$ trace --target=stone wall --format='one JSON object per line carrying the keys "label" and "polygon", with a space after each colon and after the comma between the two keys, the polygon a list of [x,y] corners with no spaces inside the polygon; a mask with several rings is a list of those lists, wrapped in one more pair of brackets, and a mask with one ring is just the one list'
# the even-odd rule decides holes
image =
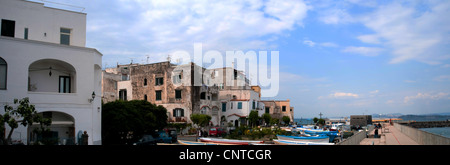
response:
{"label": "stone wall", "polygon": [[[424,131],[408,126],[408,123],[394,123],[395,128],[396,128],[409,137],[418,143],[422,145],[450,145],[450,138],[434,134]],[[423,126],[424,126],[426,122],[417,122],[419,123]],[[432,123],[437,124],[434,122],[429,122]]]}

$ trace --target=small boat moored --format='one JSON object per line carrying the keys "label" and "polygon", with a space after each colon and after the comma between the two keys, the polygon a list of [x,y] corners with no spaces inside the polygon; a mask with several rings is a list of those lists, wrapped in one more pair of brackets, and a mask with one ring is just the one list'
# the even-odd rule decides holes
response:
{"label": "small boat moored", "polygon": [[202,142],[208,142],[224,144],[241,145],[248,145],[252,143],[264,143],[264,141],[260,141],[246,140],[239,140],[229,139],[213,138],[200,138],[198,139]]}
{"label": "small boat moored", "polygon": [[213,143],[203,142],[196,142],[192,141],[178,140],[178,143],[181,145],[228,145],[226,144]]}
{"label": "small boat moored", "polygon": [[273,140],[274,143],[280,145],[334,145],[334,143],[325,143],[309,142],[294,141],[286,140]]}
{"label": "small boat moored", "polygon": [[321,135],[323,136],[309,136],[311,137],[303,136],[293,136],[277,135],[277,138],[280,140],[296,141],[301,142],[309,142],[324,143],[328,143],[329,141],[329,137],[327,136]]}

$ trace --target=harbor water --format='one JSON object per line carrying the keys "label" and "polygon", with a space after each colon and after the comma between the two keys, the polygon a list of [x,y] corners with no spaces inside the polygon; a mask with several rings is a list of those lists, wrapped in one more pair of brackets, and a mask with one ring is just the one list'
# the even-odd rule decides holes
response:
{"label": "harbor water", "polygon": [[421,130],[434,134],[439,135],[450,138],[450,127],[436,127],[432,128],[422,128],[418,129]]}
{"label": "harbor water", "polygon": [[295,122],[299,125],[313,125],[314,124],[313,119],[294,119],[294,124]]}

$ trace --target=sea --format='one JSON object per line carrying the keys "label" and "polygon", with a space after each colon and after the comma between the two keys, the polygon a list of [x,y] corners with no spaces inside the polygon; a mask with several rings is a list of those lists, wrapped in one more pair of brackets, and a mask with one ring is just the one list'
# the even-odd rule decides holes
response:
{"label": "sea", "polygon": [[436,127],[432,128],[422,128],[418,129],[421,130],[434,134],[439,135],[450,138],[450,127]]}
{"label": "sea", "polygon": [[304,118],[300,119],[294,119],[294,124],[295,122],[299,125],[313,125],[314,124],[313,119],[307,119],[309,118],[303,119]]}

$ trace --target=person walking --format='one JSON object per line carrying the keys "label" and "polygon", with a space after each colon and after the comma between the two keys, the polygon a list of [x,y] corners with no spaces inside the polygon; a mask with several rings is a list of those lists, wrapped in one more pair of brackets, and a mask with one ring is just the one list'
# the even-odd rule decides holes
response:
{"label": "person walking", "polygon": [[83,135],[82,133],[82,143],[80,144],[84,145],[88,145],[88,140],[89,134],[88,136],[87,131],[84,131]]}
{"label": "person walking", "polygon": [[374,138],[378,138],[378,128],[375,128],[374,134]]}

